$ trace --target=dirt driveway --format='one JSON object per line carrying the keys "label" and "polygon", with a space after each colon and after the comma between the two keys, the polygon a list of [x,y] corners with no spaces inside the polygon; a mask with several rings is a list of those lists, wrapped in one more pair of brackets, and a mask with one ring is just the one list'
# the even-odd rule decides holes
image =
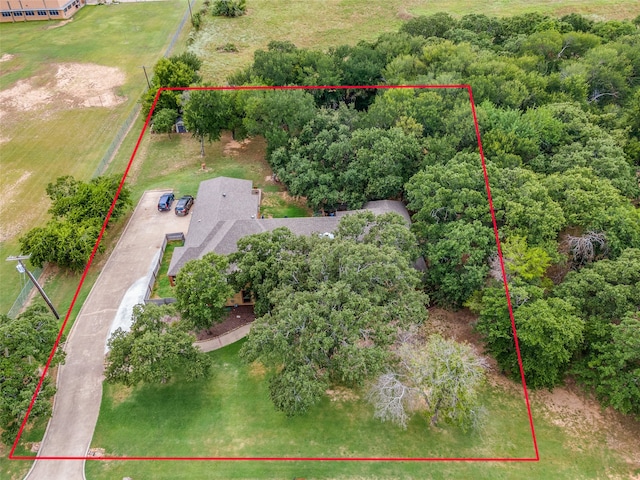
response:
{"label": "dirt driveway", "polygon": [[[100,409],[102,390],[105,344],[112,323],[125,294],[131,285],[149,275],[166,233],[180,232],[187,233],[190,217],[178,217],[172,212],[157,212],[157,201],[163,190],[145,192],[115,248],[87,298],[69,334],[66,344],[66,360],[59,370],[58,381],[53,413],[38,454],[46,459],[37,460],[26,478],[30,480],[84,480],[84,461],[80,458],[87,456]],[[75,460],[47,460],[46,457],[81,457]]]}

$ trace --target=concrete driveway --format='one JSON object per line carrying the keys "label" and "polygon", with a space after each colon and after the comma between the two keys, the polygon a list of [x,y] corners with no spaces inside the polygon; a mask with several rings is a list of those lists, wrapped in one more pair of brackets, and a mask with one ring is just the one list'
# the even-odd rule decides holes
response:
{"label": "concrete driveway", "polygon": [[[157,200],[166,190],[145,192],[115,248],[87,298],[67,338],[65,364],[59,368],[57,388],[52,415],[37,457],[86,457],[88,452],[98,417],[101,402],[104,361],[105,343],[118,309],[129,287],[142,278],[149,275],[166,233],[187,232],[190,216],[178,217],[172,212],[157,212]],[[29,480],[84,480],[84,460],[43,460],[35,460],[31,470],[25,478]]]}

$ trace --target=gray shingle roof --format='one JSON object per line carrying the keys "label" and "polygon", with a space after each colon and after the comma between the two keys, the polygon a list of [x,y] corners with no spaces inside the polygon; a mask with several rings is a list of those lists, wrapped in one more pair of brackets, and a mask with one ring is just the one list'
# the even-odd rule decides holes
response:
{"label": "gray shingle roof", "polygon": [[[252,189],[252,181],[221,177],[201,182],[191,215],[190,224],[184,247],[175,248],[168,272],[168,276],[175,276],[187,261],[199,258],[212,251],[221,254],[229,254],[237,251],[237,241],[245,236],[272,230],[281,227],[288,227],[295,235],[310,235],[314,233],[332,232],[336,229],[341,217],[357,211],[337,212],[336,217],[317,217],[262,219],[258,218],[260,198],[260,193]],[[410,225],[410,217],[404,205],[398,201],[383,200],[368,202],[362,210],[369,210],[378,215],[392,211],[401,214]]]}

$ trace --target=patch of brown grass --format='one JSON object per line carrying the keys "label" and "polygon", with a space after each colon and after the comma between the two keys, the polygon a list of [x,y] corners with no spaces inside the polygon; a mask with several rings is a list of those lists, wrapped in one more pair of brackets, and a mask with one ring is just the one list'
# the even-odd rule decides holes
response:
{"label": "patch of brown grass", "polygon": [[338,386],[331,389],[327,389],[325,392],[329,398],[331,402],[348,402],[357,400],[361,397],[351,389],[344,387]]}
{"label": "patch of brown grass", "polygon": [[265,377],[267,370],[265,366],[262,363],[255,361],[249,365],[249,375],[254,378],[261,379]]}
{"label": "patch of brown grass", "polygon": [[122,385],[116,385],[112,390],[110,396],[113,406],[117,406],[121,404],[127,400],[131,395],[133,391],[133,387],[129,387]]}

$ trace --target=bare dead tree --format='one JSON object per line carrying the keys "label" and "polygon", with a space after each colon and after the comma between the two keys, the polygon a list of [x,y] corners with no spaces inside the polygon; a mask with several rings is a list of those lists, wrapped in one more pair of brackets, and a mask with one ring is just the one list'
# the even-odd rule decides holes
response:
{"label": "bare dead tree", "polygon": [[[493,278],[499,282],[504,282],[503,277],[501,265],[498,254],[494,254],[496,255],[491,256],[488,261],[490,269],[489,274]],[[507,278],[507,282],[511,282],[511,276],[509,275],[507,266],[511,259],[503,256],[503,260],[506,274]]]}
{"label": "bare dead tree", "polygon": [[560,51],[557,55],[557,59],[561,59],[566,49],[572,45],[572,44],[571,40],[566,40]]}
{"label": "bare dead tree", "polygon": [[611,96],[615,98],[617,98],[619,94],[615,91],[611,92],[600,92],[596,89],[590,97],[589,96],[588,102],[591,103],[598,101],[601,98],[605,96]]}
{"label": "bare dead tree", "polygon": [[408,386],[401,382],[396,374],[391,371],[380,376],[371,390],[369,394],[369,401],[374,405],[375,409],[374,417],[384,421],[390,421],[406,429],[407,423],[409,416],[406,411],[405,404],[411,392]]}
{"label": "bare dead tree", "polygon": [[429,416],[432,425],[437,425],[441,420],[464,427],[477,427],[481,409],[477,397],[477,390],[484,380],[485,371],[488,367],[486,359],[477,355],[469,345],[442,338],[438,335],[432,335],[425,344],[407,343],[400,346],[397,351],[398,363],[396,371],[390,371],[380,376],[370,390],[369,400],[375,407],[375,417],[385,421],[390,421],[405,429],[411,413],[422,410]]}
{"label": "bare dead tree", "polygon": [[591,262],[596,259],[597,254],[605,255],[607,252],[607,248],[606,237],[604,233],[600,232],[589,231],[581,236],[572,236],[568,235],[566,238],[566,242],[573,257],[573,261],[578,265],[583,265]]}

